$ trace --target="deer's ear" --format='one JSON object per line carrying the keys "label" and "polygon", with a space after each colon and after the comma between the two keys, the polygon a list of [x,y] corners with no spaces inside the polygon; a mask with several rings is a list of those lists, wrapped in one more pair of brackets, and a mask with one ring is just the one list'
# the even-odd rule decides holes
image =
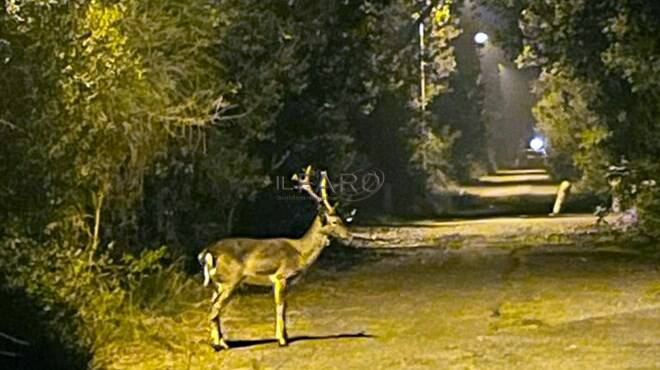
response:
{"label": "deer's ear", "polygon": [[328,224],[328,216],[325,211],[324,213],[323,210],[320,215],[322,225],[324,226]]}
{"label": "deer's ear", "polygon": [[197,257],[198,261],[198,262],[203,269],[205,262],[206,250],[203,250],[203,251],[199,253]]}

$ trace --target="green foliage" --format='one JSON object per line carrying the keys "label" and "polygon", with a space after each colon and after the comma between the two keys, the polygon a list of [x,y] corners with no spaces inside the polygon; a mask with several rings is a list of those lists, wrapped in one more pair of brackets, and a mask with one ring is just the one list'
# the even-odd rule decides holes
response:
{"label": "green foliage", "polygon": [[[115,261],[111,245],[102,253],[95,253],[90,247],[81,247],[81,241],[85,238],[80,232],[80,220],[71,218],[63,221],[50,224],[44,232],[46,237],[41,240],[31,239],[22,235],[22,230],[6,225],[6,234],[0,245],[0,269],[3,273],[4,284],[12,288],[23,289],[32,297],[34,297],[53,322],[57,324],[63,341],[68,345],[92,349],[112,336],[116,325],[121,319],[126,307],[126,293],[136,287],[141,280],[158,270],[166,249],[146,250],[136,257],[125,253],[120,261]],[[82,240],[76,240],[76,236]]]}
{"label": "green foliage", "polygon": [[[518,13],[503,11],[505,17],[519,24],[520,32],[511,34],[513,39],[521,38],[518,49],[518,66],[534,66],[542,69],[537,90],[541,98],[534,110],[539,125],[550,139],[550,156],[555,169],[566,176],[581,177],[588,188],[603,192],[608,189],[603,177],[606,165],[622,156],[628,159],[639,174],[646,174],[644,180],[658,180],[658,166],[652,165],[660,153],[660,98],[658,86],[659,67],[657,61],[659,53],[657,16],[660,12],[659,3],[640,0],[604,1],[522,0],[518,1],[485,0],[486,4],[499,10],[521,9]],[[645,218],[653,219],[655,212],[653,196],[639,205]]]}
{"label": "green foliage", "polygon": [[267,170],[271,170],[286,157],[283,169],[289,173],[310,162],[337,172],[350,166],[356,157],[356,151],[352,148],[354,132],[349,122],[356,101],[362,98],[364,91],[358,69],[364,63],[365,51],[364,36],[361,32],[363,14],[359,3],[299,1],[289,3],[278,1],[239,1],[228,0],[220,2],[220,6],[229,10],[226,22],[222,23],[219,30],[221,48],[219,56],[236,88],[228,98],[236,105],[236,118],[220,123],[219,128],[225,134],[254,126],[259,131],[245,132],[241,137],[251,140],[242,146],[254,147]]}
{"label": "green foliage", "polygon": [[408,132],[411,168],[409,170],[413,178],[419,178],[424,179],[423,186],[424,190],[431,195],[439,195],[451,186],[452,182],[449,176],[452,166],[450,162],[452,146],[459,134],[451,132],[448,126],[443,127],[438,135],[427,123],[428,118],[424,117],[420,120],[413,118],[409,123],[409,130],[414,132]]}
{"label": "green foliage", "polygon": [[171,315],[175,315],[187,308],[198,303],[200,295],[203,295],[203,288],[198,280],[192,278],[186,273],[181,259],[165,267],[157,270],[147,275],[142,275],[140,279],[136,281],[135,287],[129,292],[131,305],[135,308],[146,311],[152,314]]}
{"label": "green foliage", "polygon": [[643,236],[650,237],[656,240],[660,239],[660,188],[658,185],[657,176],[660,171],[660,167],[654,159],[652,162],[637,162],[635,167],[623,182],[623,199],[627,202],[627,206],[636,208],[640,223],[639,231]]}
{"label": "green foliage", "polygon": [[0,75],[3,80],[0,135],[7,144],[0,149],[3,159],[18,158],[10,163],[3,162],[0,198],[10,212],[0,216],[3,237],[0,243],[1,269],[6,285],[23,289],[49,312],[69,343],[92,348],[112,334],[127,305],[127,295],[143,277],[160,268],[165,249],[136,249],[128,232],[135,230],[145,179],[154,169],[153,164],[166,158],[170,143],[181,140],[186,127],[204,125],[212,118],[213,98],[223,91],[222,80],[207,77],[220,71],[212,58],[214,15],[209,3],[203,1],[191,3],[76,1],[26,1],[8,3],[0,18],[4,42],[11,50],[11,58],[0,65]]}
{"label": "green foliage", "polygon": [[429,81],[426,92],[428,101],[432,101],[448,91],[449,85],[449,78],[456,70],[457,65],[453,45],[450,43],[459,36],[461,32],[458,26],[458,19],[452,15],[455,10],[452,6],[452,1],[446,1],[434,9],[428,22],[425,22],[429,30],[428,43],[429,47],[427,52],[425,64],[430,72],[428,76]]}
{"label": "green foliage", "polygon": [[651,237],[655,240],[660,239],[660,192],[657,187],[646,190],[643,195],[638,198],[635,205],[640,209],[639,215],[641,222],[641,229],[644,234]]}
{"label": "green foliage", "polygon": [[537,82],[536,89],[540,98],[533,110],[534,115],[543,134],[549,138],[550,151],[549,156],[556,172],[564,176],[573,174],[575,168],[586,185],[592,188],[606,187],[604,172],[610,160],[607,155],[604,145],[610,134],[601,117],[593,109],[593,102],[598,99],[599,84],[595,83],[589,83],[573,76],[559,66],[550,70],[544,71]]}
{"label": "green foliage", "polygon": [[473,40],[473,35],[480,29],[468,4],[464,5],[453,3],[452,11],[460,14],[460,36],[452,40],[456,62],[456,68],[449,78],[448,90],[436,98],[432,106],[431,110],[440,124],[450,127],[452,131],[457,132],[457,137],[452,146],[450,176],[461,181],[468,182],[485,174],[488,170],[487,166],[486,133],[484,110],[484,85],[482,81],[480,59],[478,53],[478,47]]}
{"label": "green foliage", "polygon": [[609,44],[607,50],[602,53],[602,59],[606,67],[616,74],[626,79],[631,86],[631,93],[642,92],[657,96],[660,85],[660,65],[653,61],[657,56],[660,45],[657,35],[660,30],[657,19],[660,8],[657,4],[645,4],[639,1],[626,1],[616,5],[617,14],[610,16],[607,21],[607,26],[604,31],[608,38]]}
{"label": "green foliage", "polygon": [[[457,70],[452,42],[460,33],[452,2],[434,3],[428,9],[412,2],[398,1],[387,7],[378,8],[373,5],[365,10],[376,16],[367,19],[366,25],[372,48],[371,62],[364,69],[367,74],[365,83],[370,99],[366,100],[361,109],[373,123],[374,130],[393,130],[397,138],[385,138],[383,151],[376,151],[371,159],[384,170],[389,178],[405,179],[402,184],[395,183],[394,193],[407,201],[412,197],[419,197],[420,193],[410,189],[420,189],[422,194],[431,192],[437,194],[449,187],[453,169],[451,165],[452,146],[457,136],[440,117],[438,106],[444,105],[440,98],[450,90],[450,76]],[[421,113],[422,103],[420,99],[420,67],[418,23],[423,23],[425,28],[424,41],[426,51],[422,58],[426,80],[426,104],[434,110]],[[391,111],[392,103],[400,108],[394,115]],[[403,150],[394,152],[391,145],[400,145]],[[409,22],[411,13],[415,22]],[[387,136],[384,132],[373,135]],[[428,18],[420,19],[424,14],[428,14]],[[398,161],[404,161],[402,172],[402,165]]]}

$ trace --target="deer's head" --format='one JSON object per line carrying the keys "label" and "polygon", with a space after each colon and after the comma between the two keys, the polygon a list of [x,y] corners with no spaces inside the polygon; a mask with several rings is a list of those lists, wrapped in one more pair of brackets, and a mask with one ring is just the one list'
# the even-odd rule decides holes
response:
{"label": "deer's head", "polygon": [[329,213],[323,210],[321,216],[323,227],[322,232],[332,237],[344,240],[348,240],[352,239],[352,234],[348,229],[346,224],[351,222],[352,218],[355,213],[354,209],[350,216],[344,219],[337,213]]}
{"label": "deer's head", "polygon": [[319,186],[319,195],[314,191],[311,185],[310,179],[312,172],[311,166],[307,166],[302,177],[293,176],[293,180],[298,182],[300,189],[308,193],[318,206],[318,216],[321,220],[322,226],[321,232],[329,236],[343,240],[352,239],[352,235],[346,225],[352,221],[357,210],[353,210],[345,219],[341,217],[337,211],[337,204],[332,205],[329,200],[327,192],[328,178],[326,171],[321,171],[321,178]]}

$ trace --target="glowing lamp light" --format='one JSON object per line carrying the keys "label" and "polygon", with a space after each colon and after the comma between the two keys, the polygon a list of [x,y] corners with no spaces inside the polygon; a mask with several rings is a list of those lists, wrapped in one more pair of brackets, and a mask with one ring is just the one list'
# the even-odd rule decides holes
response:
{"label": "glowing lamp light", "polygon": [[482,45],[487,43],[489,39],[489,37],[486,33],[482,32],[479,32],[475,34],[474,39],[475,42]]}
{"label": "glowing lamp light", "polygon": [[530,148],[535,151],[538,152],[542,151],[545,145],[543,138],[535,137],[530,141]]}

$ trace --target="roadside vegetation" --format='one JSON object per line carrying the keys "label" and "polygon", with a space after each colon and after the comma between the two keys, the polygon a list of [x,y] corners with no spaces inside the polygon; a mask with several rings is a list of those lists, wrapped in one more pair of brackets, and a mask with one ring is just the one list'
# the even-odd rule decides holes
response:
{"label": "roadside vegetation", "polygon": [[539,128],[549,141],[548,153],[551,167],[557,176],[577,181],[579,189],[602,194],[608,192],[607,176],[610,166],[626,166],[629,172],[618,191],[629,207],[636,207],[642,217],[643,232],[657,238],[658,234],[660,187],[647,185],[657,181],[660,171],[657,159],[660,153],[660,131],[658,127],[660,116],[660,69],[656,60],[660,51],[660,42],[657,37],[660,7],[658,3],[639,0],[619,1],[611,0],[595,2],[551,0],[480,0],[480,3],[496,11],[502,19],[495,31],[498,41],[521,68],[536,68],[540,73],[534,89],[539,98],[533,110]]}

